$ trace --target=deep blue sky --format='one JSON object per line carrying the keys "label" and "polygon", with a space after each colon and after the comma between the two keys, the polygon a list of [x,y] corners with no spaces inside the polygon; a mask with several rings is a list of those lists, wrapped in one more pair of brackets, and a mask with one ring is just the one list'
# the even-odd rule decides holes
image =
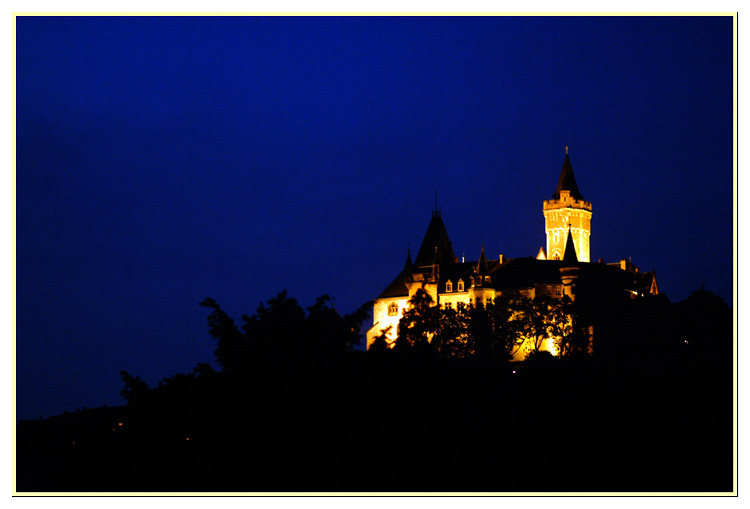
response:
{"label": "deep blue sky", "polygon": [[591,256],[610,262],[629,257],[643,270],[656,270],[661,291],[679,302],[702,284],[732,304],[732,85],[732,18],[561,17],[379,18],[248,18],[20,17],[16,19],[16,116],[17,409],[19,418],[45,417],[78,407],[121,404],[119,370],[143,377],[149,384],[213,358],[214,343],[208,336],[202,299],[213,296],[236,320],[285,288],[306,308],[321,294],[330,293],[342,314],[375,297],[401,269],[408,246],[416,253],[430,218],[435,192],[456,253],[476,260],[483,243],[489,256],[532,257],[545,242],[542,203],[555,189],[567,144],[580,191],[593,205]]}

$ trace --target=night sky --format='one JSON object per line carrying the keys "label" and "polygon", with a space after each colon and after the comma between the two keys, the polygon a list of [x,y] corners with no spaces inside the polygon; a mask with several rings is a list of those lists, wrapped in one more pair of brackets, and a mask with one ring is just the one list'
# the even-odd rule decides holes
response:
{"label": "night sky", "polygon": [[660,290],[677,303],[703,284],[732,305],[733,119],[732,17],[565,17],[271,18],[253,17],[17,17],[16,22],[16,365],[17,417],[35,419],[81,408],[122,404],[119,372],[124,369],[154,385],[161,379],[213,359],[214,343],[208,334],[202,299],[212,296],[237,321],[285,288],[306,309],[320,294],[330,294],[343,315],[377,296],[401,269],[408,250],[417,252],[435,204],[435,194],[456,255],[476,260],[483,244],[488,256],[533,257],[545,242],[542,204],[555,190],[567,145],[581,194],[593,204],[591,258],[613,262],[629,257],[642,270],[656,270]]}

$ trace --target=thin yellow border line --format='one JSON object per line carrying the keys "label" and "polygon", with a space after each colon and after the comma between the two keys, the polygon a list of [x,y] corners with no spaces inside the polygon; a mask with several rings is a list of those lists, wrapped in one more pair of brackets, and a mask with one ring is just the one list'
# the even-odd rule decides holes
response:
{"label": "thin yellow border line", "polygon": [[[611,497],[616,496],[637,497],[693,497],[697,496],[726,497],[737,496],[738,488],[737,450],[738,444],[737,376],[738,368],[737,255],[738,226],[737,213],[738,109],[737,71],[738,61],[738,13],[721,12],[717,13],[675,13],[671,12],[649,13],[447,13],[357,13],[353,12],[341,13],[257,13],[132,13],[126,12],[110,13],[102,12],[90,13],[58,12],[53,13],[13,12],[12,103],[12,204],[13,208],[12,227],[12,263],[13,267],[12,284],[13,297],[12,308],[13,317],[12,322],[13,345],[12,358],[13,371],[12,410],[12,454],[13,458],[12,475],[12,496],[54,497],[149,496],[161,497],[196,496],[227,497],[231,496],[336,497],[385,497],[389,496],[412,497],[442,497],[449,496],[472,497]],[[16,52],[16,27],[15,18],[21,16],[248,16],[327,16],[331,15],[343,16],[551,16],[560,17],[583,16],[653,17],[666,16],[731,16],[733,20],[733,188],[734,201],[733,228],[735,248],[733,252],[733,327],[734,331],[733,398],[734,405],[733,420],[733,463],[733,492],[547,492],[543,493],[531,492],[292,492],[62,492],[16,492],[16,260]]]}

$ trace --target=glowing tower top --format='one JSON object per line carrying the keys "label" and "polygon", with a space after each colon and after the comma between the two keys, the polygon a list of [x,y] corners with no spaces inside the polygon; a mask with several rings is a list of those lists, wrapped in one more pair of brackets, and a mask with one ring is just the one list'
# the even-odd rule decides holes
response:
{"label": "glowing tower top", "polygon": [[585,201],[578,188],[568,154],[568,147],[566,147],[566,153],[558,184],[552,199],[543,201],[543,212],[545,219],[546,243],[546,256],[548,260],[563,259],[566,249],[567,238],[572,238],[578,262],[590,262],[590,241],[592,206],[590,202]]}

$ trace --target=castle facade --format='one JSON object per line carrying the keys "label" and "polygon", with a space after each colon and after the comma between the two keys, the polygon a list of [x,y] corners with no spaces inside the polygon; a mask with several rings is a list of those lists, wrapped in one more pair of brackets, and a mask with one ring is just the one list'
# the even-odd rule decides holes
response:
{"label": "castle facade", "polygon": [[[580,299],[593,302],[609,299],[638,298],[659,293],[655,273],[643,273],[629,261],[625,260],[609,264],[590,262],[590,246],[592,206],[580,193],[566,147],[566,153],[557,187],[550,200],[543,200],[543,213],[545,221],[546,247],[542,246],[536,256],[510,259],[502,255],[488,260],[483,246],[476,261],[459,260],[455,255],[440,212],[435,209],[415,260],[408,254],[402,270],[374,301],[373,312],[373,325],[367,333],[367,349],[384,330],[391,345],[397,337],[398,323],[412,296],[421,288],[428,292],[435,306],[446,307],[469,306],[488,303],[504,291],[514,290],[531,299],[541,295],[561,299],[566,295],[572,300]],[[513,360],[523,360],[533,347],[523,344],[512,353]],[[557,355],[554,338],[547,338],[540,348]]]}

